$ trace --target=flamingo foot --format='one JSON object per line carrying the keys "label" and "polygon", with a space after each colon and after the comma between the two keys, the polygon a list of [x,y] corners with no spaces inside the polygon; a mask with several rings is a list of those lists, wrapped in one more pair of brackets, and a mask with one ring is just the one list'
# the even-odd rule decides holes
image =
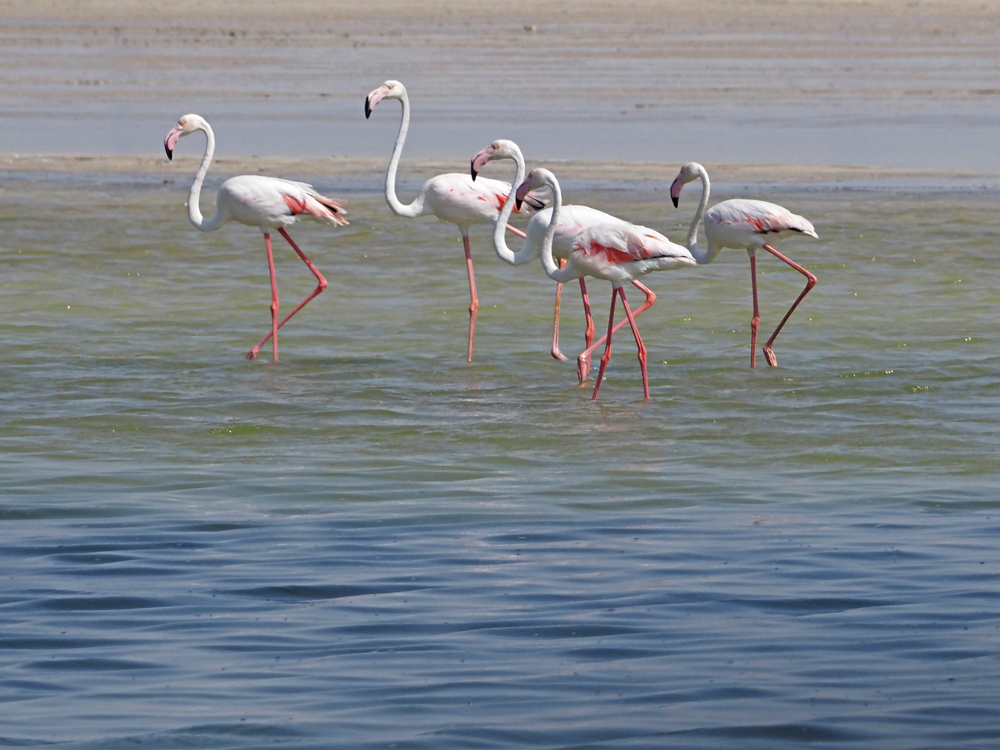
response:
{"label": "flamingo foot", "polygon": [[260,347],[256,346],[250,350],[246,356],[246,359],[251,361],[255,360],[258,356]]}
{"label": "flamingo foot", "polygon": [[582,384],[588,379],[591,368],[591,359],[589,355],[580,354],[577,361],[578,376],[579,382]]}
{"label": "flamingo foot", "polygon": [[568,357],[561,351],[558,345],[554,345],[551,351],[551,356],[555,359],[561,361],[567,361]]}
{"label": "flamingo foot", "polygon": [[765,358],[770,366],[776,366],[777,362],[776,357],[773,350],[768,346],[763,347],[763,351]]}

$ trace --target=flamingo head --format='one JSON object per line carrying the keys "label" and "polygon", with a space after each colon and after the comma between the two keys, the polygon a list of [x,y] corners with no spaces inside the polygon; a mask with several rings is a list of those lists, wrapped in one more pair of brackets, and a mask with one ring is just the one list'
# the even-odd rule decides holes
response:
{"label": "flamingo head", "polygon": [[206,122],[203,118],[195,114],[187,114],[179,119],[177,123],[168,133],[164,141],[164,146],[168,159],[172,160],[172,156],[175,145],[180,138],[194,132],[205,128]]}
{"label": "flamingo head", "polygon": [[684,185],[699,178],[705,171],[703,166],[697,163],[691,162],[682,166],[677,176],[671,185],[670,190],[670,195],[674,206],[678,207],[680,194]]}
{"label": "flamingo head", "polygon": [[365,104],[365,113],[366,119],[370,117],[371,113],[379,102],[384,99],[403,99],[406,95],[406,91],[405,87],[401,82],[393,80],[388,80],[383,84],[368,94]]}
{"label": "flamingo head", "polygon": [[530,171],[523,182],[517,189],[515,196],[515,206],[519,211],[522,203],[530,191],[544,187],[550,187],[553,185],[554,177],[547,169],[538,168]]}
{"label": "flamingo head", "polygon": [[472,180],[475,180],[479,172],[485,165],[489,161],[500,159],[507,159],[516,160],[517,156],[520,152],[519,148],[512,141],[501,139],[495,141],[490,145],[478,152],[472,159],[470,168]]}

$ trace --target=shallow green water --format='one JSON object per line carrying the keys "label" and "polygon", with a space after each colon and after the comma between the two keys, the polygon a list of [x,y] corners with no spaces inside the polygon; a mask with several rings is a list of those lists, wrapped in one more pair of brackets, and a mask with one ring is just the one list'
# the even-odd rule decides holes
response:
{"label": "shallow green water", "polygon": [[[638,321],[649,350],[651,399],[643,402],[635,349],[621,336],[598,402],[575,384],[574,365],[548,358],[552,288],[537,267],[507,268],[493,257],[485,230],[472,235],[481,303],[474,365],[465,364],[467,289],[459,234],[448,224],[391,218],[374,182],[318,183],[323,192],[349,197],[349,229],[297,226],[292,233],[330,281],[330,288],[282,330],[280,364],[242,359],[269,325],[267,268],[259,231],[235,225],[202,236],[185,221],[186,186],[145,179],[14,176],[1,182],[2,264],[0,544],[0,744],[49,741],[68,746],[281,747],[790,747],[804,744],[897,747],[988,747],[998,741],[998,447],[1000,391],[996,191],[926,186],[717,186],[718,198],[748,195],[781,203],[813,220],[822,240],[786,242],[781,249],[819,275],[819,282],[777,341],[778,368],[748,369],[749,275],[745,252],[727,251],[710,267],[648,277],[660,301]],[[566,196],[682,237],[688,211],[670,208],[664,185],[567,183]],[[803,285],[799,274],[761,258],[762,332],[770,331]],[[284,310],[311,291],[311,275],[279,238],[275,255]],[[583,337],[579,295],[566,288],[562,346],[574,355]],[[610,289],[594,281],[590,292],[601,330]]]}

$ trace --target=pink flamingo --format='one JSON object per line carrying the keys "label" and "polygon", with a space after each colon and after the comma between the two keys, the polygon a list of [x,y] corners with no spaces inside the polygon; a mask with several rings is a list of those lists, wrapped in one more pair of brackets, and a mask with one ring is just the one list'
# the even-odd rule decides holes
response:
{"label": "pink flamingo", "polygon": [[[272,296],[271,312],[272,322],[271,331],[248,352],[247,359],[252,360],[258,356],[260,348],[269,338],[273,338],[273,361],[278,362],[278,329],[327,286],[327,281],[286,232],[285,227],[294,223],[300,218],[314,218],[335,226],[349,224],[343,217],[342,201],[321,196],[308,184],[259,175],[236,176],[225,181],[218,191],[216,213],[211,219],[205,220],[200,210],[200,194],[202,185],[214,154],[215,142],[213,130],[205,119],[194,113],[182,117],[165,137],[164,146],[168,159],[172,159],[173,149],[180,138],[200,130],[206,134],[206,150],[190,190],[188,202],[189,219],[194,226],[203,231],[212,231],[231,220],[260,228],[263,233],[269,266]],[[273,226],[283,236],[319,281],[316,289],[282,320],[278,322],[279,300],[269,230]]]}
{"label": "pink flamingo", "polygon": [[[382,99],[396,99],[401,101],[402,111],[401,123],[386,175],[385,195],[388,205],[396,215],[410,218],[425,215],[434,215],[441,220],[458,225],[463,240],[470,288],[468,362],[472,361],[476,319],[479,306],[469,240],[469,227],[478,224],[494,224],[512,187],[508,183],[484,179],[474,182],[468,174],[449,173],[438,175],[425,182],[418,197],[408,205],[403,205],[395,195],[395,179],[399,161],[408,130],[410,116],[408,95],[405,86],[397,81],[389,80],[368,94],[365,104],[365,114],[367,119]],[[540,208],[544,205],[536,196],[527,196],[526,201],[531,208]],[[507,229],[523,238],[526,234],[508,224]]]}
{"label": "pink flamingo", "polygon": [[636,314],[631,311],[625,296],[623,286],[630,282],[647,292],[635,279],[653,271],[670,270],[697,265],[687,248],[673,243],[654,230],[620,221],[588,227],[574,238],[566,267],[558,268],[553,257],[553,242],[561,206],[562,198],[558,180],[546,169],[534,169],[517,189],[516,200],[520,200],[530,190],[548,186],[554,198],[551,214],[542,245],[542,264],[551,279],[562,282],[588,275],[610,281],[613,289],[605,347],[592,399],[596,399],[610,357],[616,297],[620,296],[637,345],[645,398],[649,398],[646,351],[635,321]]}
{"label": "pink flamingo", "polygon": [[[702,165],[693,162],[684,165],[671,185],[670,192],[673,204],[677,208],[683,185],[696,179],[701,179],[703,184],[701,200],[690,226],[686,246],[699,264],[711,263],[723,247],[747,250],[750,262],[753,302],[753,317],[751,323],[751,368],[755,368],[755,352],[759,321],[759,315],[755,261],[757,250],[762,248],[803,274],[807,280],[805,288],[792,305],[763,347],[763,351],[768,364],[774,366],[778,363],[771,347],[782,327],[805,296],[817,283],[816,276],[779,252],[770,244],[790,235],[799,234],[819,238],[813,226],[807,219],[775,204],[757,200],[733,199],[721,202],[706,211],[710,190],[710,183],[706,170]],[[700,250],[697,245],[698,228],[703,218],[708,247]]]}
{"label": "pink flamingo", "polygon": [[[501,259],[513,265],[522,265],[542,255],[544,239],[552,217],[552,208],[546,208],[535,213],[527,226],[524,248],[516,253],[507,246],[503,229],[516,202],[509,199],[513,197],[513,188],[496,221],[494,233],[494,249]],[[575,237],[588,227],[613,224],[630,225],[617,217],[589,207],[577,205],[563,205],[556,220],[552,244],[553,255],[559,260],[559,269],[565,269]],[[479,152],[472,158],[471,171],[473,181],[486,163],[495,160],[513,160],[516,166],[515,185],[520,185],[524,177],[525,165],[521,150],[512,140],[499,139]],[[605,336],[594,342],[594,327],[584,277],[580,275],[579,280],[586,319],[586,349],[578,357],[578,376],[581,383],[585,380],[590,370],[590,357],[593,351],[605,341]],[[562,283],[557,286],[551,355],[558,360],[566,360],[559,347],[559,317]],[[635,312],[636,317],[656,302],[656,294],[633,279],[633,284],[646,294],[646,301]],[[626,324],[625,319],[613,330],[617,331]]]}

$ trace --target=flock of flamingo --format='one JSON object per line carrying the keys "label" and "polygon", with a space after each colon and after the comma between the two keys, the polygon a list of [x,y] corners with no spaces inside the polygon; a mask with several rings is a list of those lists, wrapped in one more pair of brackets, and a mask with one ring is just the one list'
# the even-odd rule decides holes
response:
{"label": "flock of flamingo", "polygon": [[[671,199],[676,208],[684,185],[699,179],[702,184],[701,198],[683,245],[669,241],[663,234],[586,206],[563,204],[559,182],[553,172],[539,167],[527,173],[521,149],[510,140],[497,140],[473,156],[469,174],[447,173],[426,180],[417,198],[406,206],[396,196],[395,179],[410,120],[409,95],[401,82],[389,80],[371,92],[365,100],[365,118],[386,98],[401,101],[402,118],[386,175],[385,198],[393,213],[405,217],[431,215],[457,226],[463,239],[470,288],[468,361],[472,361],[478,302],[469,238],[471,225],[492,225],[495,254],[510,265],[521,265],[539,258],[547,275],[557,283],[551,356],[566,361],[559,347],[559,310],[562,284],[578,278],[586,317],[586,347],[576,361],[581,384],[590,376],[592,352],[605,345],[592,398],[596,400],[611,354],[612,335],[628,322],[637,346],[645,398],[649,398],[646,351],[635,320],[655,303],[656,295],[638,280],[652,271],[670,270],[711,263],[722,248],[745,249],[749,256],[753,297],[750,367],[754,367],[759,318],[756,273],[756,252],[763,248],[807,277],[806,285],[762,348],[768,365],[777,365],[772,344],[791,314],[815,284],[817,277],[773,248],[775,241],[795,233],[818,237],[810,221],[770,202],[732,198],[708,208],[711,182],[703,165],[685,163],[670,188]],[[169,159],[179,139],[200,130],[206,134],[206,149],[188,196],[189,221],[202,231],[212,231],[231,220],[262,229],[272,285],[271,329],[246,355],[252,361],[271,338],[274,362],[278,361],[278,330],[328,285],[324,277],[288,234],[285,228],[303,217],[345,226],[343,201],[322,196],[308,184],[259,175],[246,175],[228,178],[218,190],[215,215],[206,221],[199,208],[201,188],[215,151],[214,131],[204,118],[191,113],[182,117],[165,137],[164,146]],[[276,228],[317,279],[316,289],[279,321],[279,299],[269,232]],[[585,280],[587,276],[611,281],[612,291],[607,334],[596,341]],[[516,163],[513,184],[478,176],[488,162],[507,159]],[[625,285],[632,284],[646,296],[643,304],[633,312],[625,296]],[[508,224],[511,213],[524,210],[533,212],[525,232]],[[511,250],[505,240],[508,231],[525,240],[522,250]],[[614,325],[616,299],[620,297],[626,319]],[[703,224],[708,246],[698,247],[698,231]]]}

